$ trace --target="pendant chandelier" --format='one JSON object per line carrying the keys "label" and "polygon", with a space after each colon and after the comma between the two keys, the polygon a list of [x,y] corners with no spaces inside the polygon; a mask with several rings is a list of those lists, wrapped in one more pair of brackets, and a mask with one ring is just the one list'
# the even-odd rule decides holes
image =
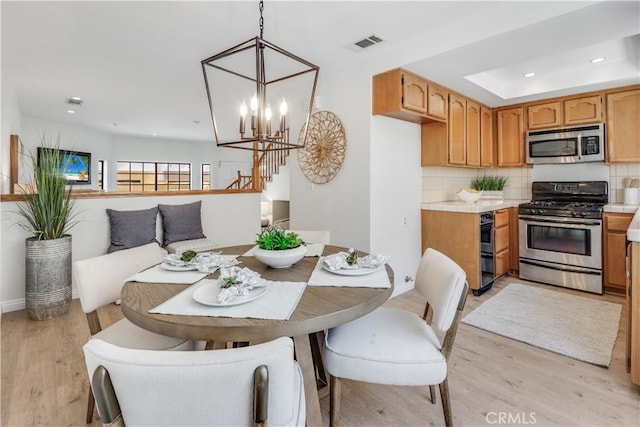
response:
{"label": "pendant chandelier", "polygon": [[[259,3],[259,36],[232,47],[201,61],[215,138],[217,146],[235,148],[262,152],[303,148],[307,138],[307,125],[310,120],[317,82],[319,67],[263,39],[264,21],[263,15],[264,5],[262,0]],[[298,138],[290,136],[290,128],[301,129],[301,134]],[[279,117],[275,119],[272,107],[278,107]],[[291,107],[299,104],[299,109]]]}

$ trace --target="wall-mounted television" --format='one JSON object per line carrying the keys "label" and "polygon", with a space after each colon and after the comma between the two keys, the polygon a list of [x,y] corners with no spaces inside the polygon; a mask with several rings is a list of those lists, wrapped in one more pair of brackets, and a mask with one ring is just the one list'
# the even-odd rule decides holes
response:
{"label": "wall-mounted television", "polygon": [[59,150],[60,168],[63,172],[66,178],[67,184],[91,184],[91,153],[66,150],[41,147],[38,147],[38,163],[40,163],[42,157],[52,150]]}

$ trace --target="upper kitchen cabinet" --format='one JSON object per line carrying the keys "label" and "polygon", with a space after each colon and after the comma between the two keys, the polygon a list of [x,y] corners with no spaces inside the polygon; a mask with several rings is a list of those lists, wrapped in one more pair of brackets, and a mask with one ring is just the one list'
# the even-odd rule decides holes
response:
{"label": "upper kitchen cabinet", "polygon": [[603,122],[602,111],[602,95],[598,94],[592,96],[573,98],[564,100],[564,125],[573,125]]}
{"label": "upper kitchen cabinet", "polygon": [[481,167],[485,167],[490,168],[494,166],[494,149],[493,126],[493,110],[482,106],[480,109],[480,133]]}
{"label": "upper kitchen cabinet", "polygon": [[[480,168],[483,158],[488,167],[493,166],[492,115],[492,110],[482,106],[476,102],[456,94],[449,93],[449,115],[447,123],[432,122],[422,124],[422,166],[449,166],[472,167]],[[481,116],[484,108],[484,118]],[[488,126],[488,129],[483,129],[483,126]]]}
{"label": "upper kitchen cabinet", "polygon": [[562,126],[562,104],[559,100],[554,102],[547,102],[547,103],[531,105],[527,106],[528,129],[536,129]]}
{"label": "upper kitchen cabinet", "polygon": [[523,167],[525,163],[524,124],[524,107],[517,107],[506,109],[498,110],[496,122],[497,134],[497,167]]}
{"label": "upper kitchen cabinet", "polygon": [[381,115],[416,123],[422,123],[432,121],[441,121],[446,122],[448,101],[446,92],[440,87],[435,85],[431,86],[429,82],[421,77],[401,69],[395,69],[373,77],[373,100],[372,115]]}
{"label": "upper kitchen cabinet", "polygon": [[607,104],[607,121],[606,125],[607,137],[606,141],[607,153],[607,162],[612,163],[640,163],[640,89],[635,89],[607,94],[606,100]]}
{"label": "upper kitchen cabinet", "polygon": [[567,126],[590,123],[597,123],[603,121],[602,112],[602,95],[598,94],[589,96],[566,98],[543,103],[527,104],[527,124],[529,130]]}

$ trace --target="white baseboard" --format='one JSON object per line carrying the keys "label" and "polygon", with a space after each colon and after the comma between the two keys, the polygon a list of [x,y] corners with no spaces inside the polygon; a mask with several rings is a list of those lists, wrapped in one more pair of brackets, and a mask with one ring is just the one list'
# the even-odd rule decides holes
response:
{"label": "white baseboard", "polygon": [[[6,313],[26,309],[26,302],[24,297],[19,299],[10,300],[6,301],[2,301],[2,313]],[[72,299],[76,299],[79,298],[77,291],[74,287],[72,290]]]}

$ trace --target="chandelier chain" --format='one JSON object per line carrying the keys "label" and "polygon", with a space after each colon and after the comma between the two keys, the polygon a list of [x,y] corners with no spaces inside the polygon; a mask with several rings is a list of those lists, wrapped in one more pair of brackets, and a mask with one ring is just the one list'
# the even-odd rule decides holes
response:
{"label": "chandelier chain", "polygon": [[259,20],[260,38],[263,38],[264,23],[263,12],[264,8],[264,4],[263,0],[260,0],[259,5],[260,16]]}

